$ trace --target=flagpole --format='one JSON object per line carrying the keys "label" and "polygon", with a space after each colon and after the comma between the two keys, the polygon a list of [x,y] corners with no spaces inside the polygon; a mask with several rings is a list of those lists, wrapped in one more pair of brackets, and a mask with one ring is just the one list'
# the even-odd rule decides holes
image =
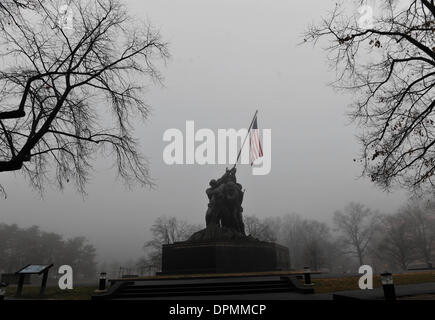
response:
{"label": "flagpole", "polygon": [[258,112],[258,110],[257,109],[253,117],[249,127],[248,130],[247,135],[246,135],[241,148],[239,151],[236,162],[233,167],[233,169],[237,167],[236,166],[240,158],[241,154],[241,153],[251,130],[254,122],[257,116]]}

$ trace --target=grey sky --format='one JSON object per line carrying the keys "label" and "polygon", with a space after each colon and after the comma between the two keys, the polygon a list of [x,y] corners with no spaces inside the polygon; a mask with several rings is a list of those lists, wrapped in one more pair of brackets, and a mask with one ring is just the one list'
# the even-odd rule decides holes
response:
{"label": "grey sky", "polygon": [[203,224],[207,201],[204,191],[209,180],[223,174],[225,166],[166,166],[162,159],[162,151],[166,144],[162,139],[163,133],[168,128],[184,129],[186,120],[194,120],[196,128],[239,128],[248,126],[255,109],[259,109],[259,127],[272,129],[272,172],[267,176],[251,176],[249,166],[240,166],[238,179],[246,189],[243,213],[265,217],[295,212],[309,218],[329,221],[334,211],[343,207],[350,201],[357,201],[384,212],[391,212],[406,200],[406,193],[397,191],[389,195],[377,189],[366,179],[357,179],[362,169],[351,160],[358,155],[359,147],[355,138],[356,131],[344,114],[351,97],[335,92],[326,84],[334,79],[334,71],[329,70],[321,47],[297,46],[306,25],[317,20],[335,5],[335,1],[315,0],[296,1],[284,0],[125,0],[132,13],[159,28],[164,38],[170,42],[171,61],[162,69],[165,87],[150,86],[147,100],[153,107],[153,113],[147,124],[136,127],[143,151],[151,163],[152,176],[157,180],[156,190],[136,188],[128,190],[117,180],[109,165],[100,161],[93,179],[88,187],[88,196],[84,199],[72,189],[66,189],[63,193],[48,189],[45,199],[41,200],[18,175],[3,174],[1,179],[9,194],[8,200],[1,200],[0,222],[16,223],[22,226],[39,225],[43,230],[59,232],[67,236],[86,236],[97,248],[101,261],[136,259],[142,253],[141,249],[153,220],[160,215],[175,216]]}

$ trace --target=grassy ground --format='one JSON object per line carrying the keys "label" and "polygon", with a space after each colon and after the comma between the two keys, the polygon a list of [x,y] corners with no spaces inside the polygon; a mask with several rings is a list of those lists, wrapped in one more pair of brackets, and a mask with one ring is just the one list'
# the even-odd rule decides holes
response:
{"label": "grassy ground", "polygon": [[[22,295],[19,299],[28,299],[67,300],[89,300],[96,289],[96,287],[76,287],[72,290],[61,290],[57,287],[48,287],[46,288],[44,296],[40,297],[39,293],[40,287],[28,287],[24,286],[23,290]],[[17,289],[15,285],[7,288],[5,298],[14,298]]]}
{"label": "grassy ground", "polygon": [[[68,300],[89,300],[97,287],[81,286],[76,287],[72,290],[61,290],[57,287],[47,287],[44,297],[39,297],[39,287],[34,287],[24,286],[22,297],[22,299],[45,299]],[[338,291],[351,290],[359,290],[358,283],[359,277],[345,277],[343,278],[335,278],[313,279],[315,292],[318,293],[330,293]],[[411,272],[409,273],[397,274],[393,275],[394,283],[397,285],[416,284],[418,283],[435,282],[435,272]],[[12,298],[16,292],[16,286],[12,286],[7,289],[6,296]],[[374,276],[374,288],[381,286],[380,276]],[[176,278],[180,278],[180,276],[169,276],[164,277],[145,277],[149,279]],[[237,276],[250,276],[254,274],[248,273],[250,274],[237,274]],[[273,273],[266,273],[269,274],[290,274],[283,272],[275,272]],[[198,275],[193,276],[185,276],[185,278],[198,277]],[[201,277],[206,277],[206,275],[201,275]]]}

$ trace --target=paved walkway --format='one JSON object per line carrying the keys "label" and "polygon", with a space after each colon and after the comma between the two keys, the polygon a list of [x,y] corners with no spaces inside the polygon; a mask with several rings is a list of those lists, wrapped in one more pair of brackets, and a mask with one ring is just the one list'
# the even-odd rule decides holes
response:
{"label": "paved walkway", "polygon": [[[223,300],[322,300],[347,299],[370,300],[384,300],[383,289],[381,288],[376,288],[372,290],[362,290],[342,291],[333,293],[317,294],[304,294],[292,292],[263,293],[253,294],[227,295],[186,296],[142,298],[139,300]],[[429,283],[415,284],[395,286],[396,295],[399,300],[435,300],[435,282]]]}
{"label": "paved walkway", "polygon": [[[431,283],[426,283],[395,286],[395,291],[398,299],[405,298],[421,296],[434,296],[435,292],[435,282],[429,282]],[[383,289],[381,288],[376,288],[372,290],[364,290],[346,291],[336,292],[333,294],[336,299],[347,299],[370,300],[384,300]]]}
{"label": "paved walkway", "polygon": [[[302,294],[289,292],[287,293],[262,293],[254,294],[232,295],[218,295],[196,296],[169,297],[139,298],[137,300],[202,300],[265,300],[263,301],[272,300],[332,300],[332,294]],[[130,299],[135,300],[137,299]]]}

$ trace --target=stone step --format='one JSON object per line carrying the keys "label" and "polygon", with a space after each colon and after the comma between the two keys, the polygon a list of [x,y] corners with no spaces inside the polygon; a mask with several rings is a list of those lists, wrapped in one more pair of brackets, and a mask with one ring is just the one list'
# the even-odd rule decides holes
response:
{"label": "stone step", "polygon": [[216,292],[220,291],[237,290],[259,290],[257,291],[266,290],[282,289],[291,290],[287,284],[277,283],[278,284],[260,285],[246,285],[238,286],[240,285],[224,286],[216,286],[208,285],[206,286],[172,287],[165,288],[153,287],[138,288],[133,286],[131,287],[127,287],[122,290],[122,293],[134,293],[147,292],[154,293],[171,291],[172,292],[188,292],[211,291]]}
{"label": "stone step", "polygon": [[246,288],[235,287],[221,288],[218,290],[211,288],[210,289],[202,288],[194,290],[182,290],[182,288],[177,288],[181,290],[174,290],[175,288],[169,290],[157,291],[135,291],[123,290],[117,295],[116,299],[121,299],[143,297],[143,298],[150,297],[158,297],[181,296],[193,296],[191,295],[200,296],[206,295],[241,294],[259,293],[282,292],[288,292],[293,291],[288,287],[281,286],[279,287],[266,287],[260,288],[256,287]]}
{"label": "stone step", "polygon": [[157,285],[132,285],[125,288],[124,290],[164,290],[173,288],[177,288],[196,289],[205,287],[206,288],[214,288],[237,287],[256,287],[279,286],[284,286],[288,287],[288,283],[283,281],[278,281],[269,281],[247,282],[235,282],[213,283],[203,283],[181,284]]}
{"label": "stone step", "polygon": [[192,282],[182,282],[175,280],[166,280],[165,283],[151,283],[147,284],[140,280],[136,281],[129,280],[127,281],[119,281],[113,284],[106,293],[93,296],[93,299],[133,299],[142,298],[146,299],[156,297],[164,297],[218,295],[233,295],[250,294],[273,293],[296,292],[305,294],[309,293],[313,293],[313,289],[304,287],[295,277],[282,277],[270,279],[254,279],[250,278],[233,280],[227,279],[220,279],[220,281],[213,279],[192,280]]}

